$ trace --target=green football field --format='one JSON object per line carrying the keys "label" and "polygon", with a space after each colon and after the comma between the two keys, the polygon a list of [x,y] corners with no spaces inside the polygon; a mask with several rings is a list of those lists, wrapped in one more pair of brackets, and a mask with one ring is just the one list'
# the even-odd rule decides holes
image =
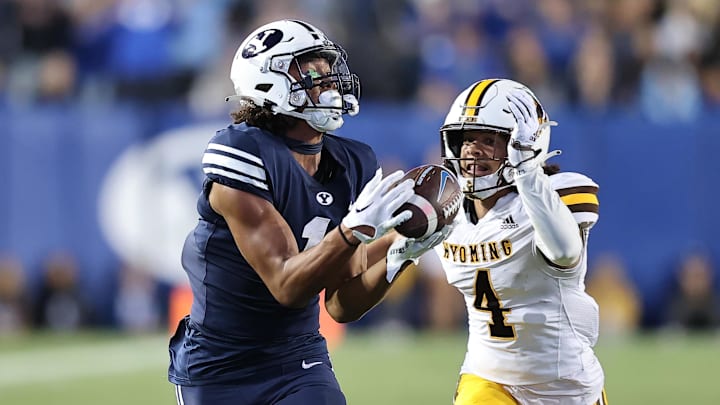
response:
{"label": "green football field", "polygon": [[[173,388],[166,380],[166,338],[162,336],[125,336],[114,334],[87,334],[67,336],[26,336],[22,338],[0,338],[0,405],[44,405],[65,404],[82,405],[175,404]],[[350,404],[394,405],[401,404],[425,405],[450,404],[465,344],[465,335],[442,336],[423,334],[412,335],[350,333],[343,344],[333,352],[334,367]],[[621,341],[601,341],[597,350],[606,371],[609,404],[720,404],[720,336],[686,337],[651,336]]]}

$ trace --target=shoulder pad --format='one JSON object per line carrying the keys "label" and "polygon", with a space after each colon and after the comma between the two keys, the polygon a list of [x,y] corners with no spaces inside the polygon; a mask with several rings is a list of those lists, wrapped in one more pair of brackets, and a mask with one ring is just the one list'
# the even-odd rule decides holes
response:
{"label": "shoulder pad", "polygon": [[599,188],[598,184],[588,177],[579,173],[569,172],[561,172],[549,177],[552,186],[560,196],[562,201],[566,204],[572,213],[578,224],[586,228],[592,227],[597,221],[599,217],[599,201],[597,196]]}
{"label": "shoulder pad", "polygon": [[208,144],[203,156],[202,165],[205,175],[212,180],[241,190],[258,189],[266,193],[269,189],[268,178],[258,144],[253,135],[259,130],[239,125],[232,125],[227,128],[218,131]]}
{"label": "shoulder pad", "polygon": [[347,165],[346,170],[354,171],[358,172],[356,188],[357,193],[352,196],[353,201],[362,188],[373,178],[379,165],[375,152],[370,146],[360,141],[353,139],[325,133],[324,138],[325,145],[331,152],[343,165]]}

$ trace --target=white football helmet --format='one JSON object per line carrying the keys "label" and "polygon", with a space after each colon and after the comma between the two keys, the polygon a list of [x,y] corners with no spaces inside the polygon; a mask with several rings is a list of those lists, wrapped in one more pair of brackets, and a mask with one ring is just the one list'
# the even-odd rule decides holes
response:
{"label": "white football helmet", "polygon": [[[495,132],[499,135],[509,137],[517,125],[516,121],[508,106],[507,96],[512,89],[521,89],[528,92],[535,100],[538,116],[541,124],[549,121],[547,114],[531,90],[522,84],[508,79],[488,79],[474,83],[458,95],[451,107],[440,130],[442,146],[441,151],[445,164],[454,171],[460,181],[466,197],[477,199],[487,199],[498,191],[511,186],[513,182],[511,170],[506,158],[490,157],[488,159],[504,161],[495,173],[479,177],[474,176],[466,177],[460,167],[464,130],[479,130]],[[541,126],[537,146],[541,148],[540,156],[547,156],[550,140],[550,126]]]}
{"label": "white football helmet", "polygon": [[[230,96],[251,100],[255,105],[270,107],[274,113],[292,116],[307,121],[310,126],[321,132],[333,131],[343,124],[342,114],[354,115],[358,113],[360,90],[358,77],[350,72],[346,62],[346,53],[340,46],[330,41],[322,31],[308,23],[297,20],[280,20],[261,26],[249,35],[240,45],[235,55],[231,68],[230,77],[234,85],[236,96]],[[331,73],[324,76],[312,76],[301,71],[302,78],[297,82],[289,73],[290,67],[295,64],[299,67],[298,57],[309,54],[315,54],[327,59],[331,66]],[[335,84],[335,89],[325,91],[321,93],[319,102],[315,104],[306,91],[321,84],[326,85],[330,82]]]}

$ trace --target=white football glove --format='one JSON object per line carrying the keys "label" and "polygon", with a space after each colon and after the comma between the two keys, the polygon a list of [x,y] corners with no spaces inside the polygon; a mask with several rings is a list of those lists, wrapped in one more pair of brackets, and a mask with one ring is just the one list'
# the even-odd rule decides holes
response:
{"label": "white football glove", "polygon": [[508,100],[508,106],[516,120],[517,124],[511,135],[508,145],[508,161],[513,168],[514,175],[517,176],[531,172],[541,167],[545,160],[552,156],[559,154],[559,150],[545,156],[540,148],[536,146],[536,135],[543,129],[548,126],[554,126],[558,124],[554,121],[550,121],[540,124],[535,101],[531,95],[525,91],[520,89],[516,89],[511,91],[507,98]]}
{"label": "white football glove", "polygon": [[399,170],[382,179],[382,168],[379,168],[374,176],[366,185],[360,193],[357,199],[350,207],[349,212],[342,221],[343,226],[352,230],[353,235],[363,243],[368,243],[379,238],[392,229],[409,219],[412,215],[411,211],[405,210],[397,215],[393,215],[414,193],[414,181],[410,178],[394,187],[392,186],[404,176],[404,171]]}
{"label": "white football glove", "polygon": [[446,239],[452,230],[453,225],[447,225],[442,229],[422,239],[408,238],[404,237],[397,240],[392,244],[388,250],[386,257],[387,270],[386,277],[387,283],[392,283],[399,273],[403,271],[411,263],[417,265],[419,257]]}

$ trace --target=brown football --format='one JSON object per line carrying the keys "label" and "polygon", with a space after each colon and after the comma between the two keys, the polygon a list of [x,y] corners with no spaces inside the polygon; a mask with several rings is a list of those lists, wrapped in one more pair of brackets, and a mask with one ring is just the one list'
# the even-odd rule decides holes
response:
{"label": "brown football", "polygon": [[414,179],[414,194],[409,201],[402,205],[395,214],[409,209],[412,213],[412,217],[395,228],[398,232],[407,237],[418,238],[426,237],[441,229],[446,225],[452,223],[462,204],[463,194],[456,176],[448,169],[440,165],[428,164],[411,169],[405,175],[401,181],[408,179]]}

